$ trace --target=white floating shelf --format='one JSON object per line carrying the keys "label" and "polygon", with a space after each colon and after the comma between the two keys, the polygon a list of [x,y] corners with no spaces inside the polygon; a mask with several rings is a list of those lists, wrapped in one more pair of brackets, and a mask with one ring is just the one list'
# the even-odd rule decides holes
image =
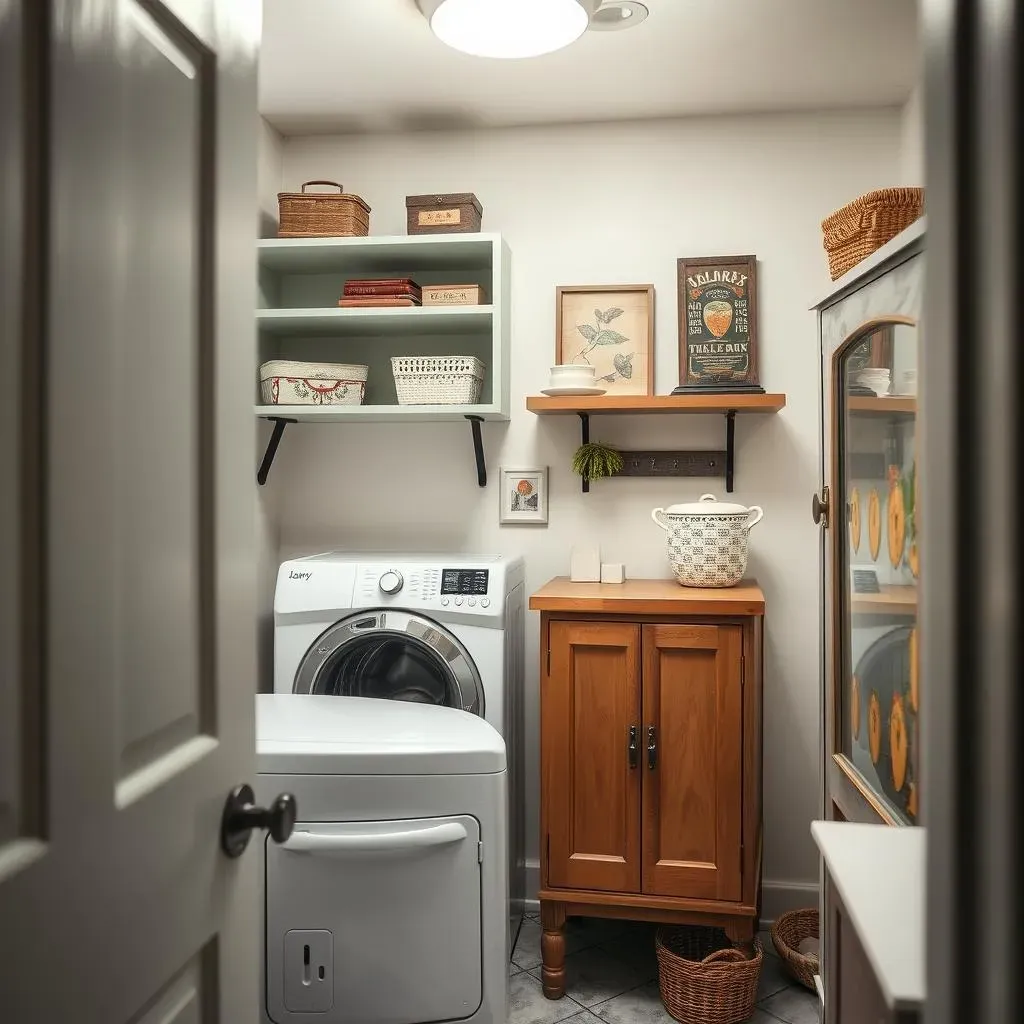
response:
{"label": "white floating shelf", "polygon": [[467,233],[461,234],[405,236],[375,236],[352,238],[265,239],[258,242],[258,261],[261,268],[284,274],[310,274],[354,271],[361,274],[372,271],[463,270],[486,270],[492,267],[495,247],[502,245],[499,233]]}
{"label": "white floating shelf", "polygon": [[393,336],[419,334],[486,334],[492,330],[493,310],[488,306],[457,306],[350,308],[330,307],[320,308],[262,309],[257,311],[257,323],[260,330],[280,335],[330,335]]}
{"label": "white floating shelf", "polygon": [[334,422],[372,423],[391,422],[463,422],[467,416],[477,416],[489,421],[507,421],[510,417],[494,404],[480,405],[423,405],[391,406],[387,405],[331,406],[259,405],[255,406],[255,414],[259,417],[288,419],[303,422],[329,423]]}

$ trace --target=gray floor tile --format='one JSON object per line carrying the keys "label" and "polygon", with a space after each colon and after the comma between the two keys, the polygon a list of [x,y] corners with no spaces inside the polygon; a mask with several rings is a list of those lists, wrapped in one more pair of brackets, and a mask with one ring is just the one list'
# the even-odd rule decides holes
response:
{"label": "gray floor tile", "polygon": [[511,977],[521,972],[522,968],[517,965],[514,961],[509,961],[509,976]]}
{"label": "gray floor tile", "polygon": [[[623,960],[617,958],[599,947],[592,947],[566,956],[566,994],[583,1006],[590,1007],[613,998],[641,985],[647,980],[642,973]],[[540,979],[541,971],[539,967],[530,972],[535,978]]]}
{"label": "gray floor tile", "polygon": [[592,1012],[607,1024],[674,1024],[673,1019],[662,1004],[657,983],[652,983],[633,990],[592,1008]]}
{"label": "gray floor tile", "polygon": [[580,1014],[583,1008],[569,997],[565,997],[560,1000],[549,1000],[544,996],[540,982],[524,972],[516,975],[510,979],[509,1024],[556,1024]]}
{"label": "gray floor tile", "polygon": [[588,1010],[585,1010],[561,1023],[564,1024],[602,1024],[601,1020]]}
{"label": "gray floor tile", "polygon": [[781,961],[777,957],[765,955],[762,959],[762,965],[759,980],[757,996],[759,1002],[777,993],[793,984],[793,980],[786,971]]}
{"label": "gray floor tile", "polygon": [[756,1009],[753,1016],[749,1018],[746,1024],[780,1024],[779,1019],[773,1016],[765,1011],[760,1009]]}
{"label": "gray floor tile", "polygon": [[769,932],[766,928],[758,933],[760,939],[765,953],[777,958],[777,952],[771,938],[770,930]]}
{"label": "gray floor tile", "polygon": [[[526,970],[539,966],[542,962],[541,951],[541,937],[542,929],[539,921],[524,920],[521,928],[512,959],[520,967]],[[566,942],[566,953],[570,954],[598,943],[592,932],[584,929],[571,929],[567,926],[565,934]]]}
{"label": "gray floor tile", "polygon": [[782,991],[760,1003],[761,1008],[788,1024],[819,1024],[819,1001],[816,995],[801,986],[795,985]]}

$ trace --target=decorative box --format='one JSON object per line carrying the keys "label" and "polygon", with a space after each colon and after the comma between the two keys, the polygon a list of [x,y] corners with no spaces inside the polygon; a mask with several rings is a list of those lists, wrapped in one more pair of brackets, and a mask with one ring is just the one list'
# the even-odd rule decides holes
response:
{"label": "decorative box", "polygon": [[[303,183],[299,193],[278,193],[279,209],[279,224],[278,237],[287,238],[328,237],[366,237],[369,233],[369,220],[370,208],[360,196],[345,193],[341,183],[324,180],[311,180]],[[311,185],[327,185],[338,189],[340,194],[326,193],[307,193],[306,188]]]}
{"label": "decorative box", "polygon": [[426,285],[421,288],[422,305],[468,305],[487,304],[487,299],[482,286],[475,284],[453,284],[451,285]]}
{"label": "decorative box", "polygon": [[274,360],[262,364],[260,368],[261,395],[264,403],[272,405],[362,405],[369,366],[363,365],[301,362],[288,360]]}
{"label": "decorative box", "polygon": [[482,207],[476,196],[471,193],[406,196],[407,220],[407,231],[408,235],[443,233],[467,233],[481,231]]}

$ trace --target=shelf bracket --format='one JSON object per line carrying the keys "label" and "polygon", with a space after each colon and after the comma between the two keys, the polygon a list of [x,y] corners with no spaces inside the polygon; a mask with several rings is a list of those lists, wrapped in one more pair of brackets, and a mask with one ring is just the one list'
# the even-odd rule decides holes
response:
{"label": "shelf bracket", "polygon": [[475,415],[468,415],[464,418],[470,421],[471,426],[477,474],[478,486],[482,488],[487,486],[487,473],[482,439],[481,426],[483,417]]}
{"label": "shelf bracket", "polygon": [[[583,412],[578,412],[581,422],[581,445],[587,445],[590,441],[590,420],[589,413]],[[589,493],[590,489],[590,479],[584,475],[581,480],[582,493]]]}
{"label": "shelf bracket", "polygon": [[727,493],[732,493],[734,489],[733,481],[734,477],[735,422],[736,410],[729,410],[726,414],[726,469],[725,476]]}
{"label": "shelf bracket", "polygon": [[260,466],[257,472],[257,481],[260,486],[265,485],[287,423],[298,422],[294,419],[283,417],[267,417],[274,424],[273,431],[270,438]]}

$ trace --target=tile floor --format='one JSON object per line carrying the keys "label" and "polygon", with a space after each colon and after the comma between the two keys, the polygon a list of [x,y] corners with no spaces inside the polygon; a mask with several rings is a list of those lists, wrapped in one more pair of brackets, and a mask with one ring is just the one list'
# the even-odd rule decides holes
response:
{"label": "tile floor", "polygon": [[[510,964],[510,1024],[675,1024],[659,999],[653,925],[593,918],[569,919],[566,928],[567,995],[557,1002],[544,998],[540,981],[540,926],[535,914],[526,916]],[[765,953],[760,980],[757,1009],[750,1021],[754,1024],[818,1024],[818,998],[790,980],[779,963],[767,931],[760,934]]]}

